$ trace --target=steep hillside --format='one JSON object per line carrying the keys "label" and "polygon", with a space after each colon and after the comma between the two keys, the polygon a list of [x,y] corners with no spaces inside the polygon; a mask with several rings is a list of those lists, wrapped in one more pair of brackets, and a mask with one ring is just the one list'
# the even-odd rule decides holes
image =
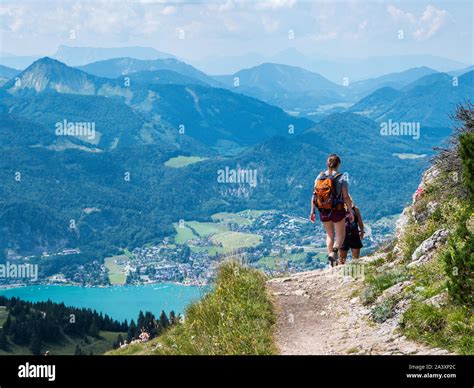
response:
{"label": "steep hillside", "polygon": [[[215,286],[202,300],[188,307],[185,321],[149,343],[136,342],[110,354],[138,354],[145,355],[168,354],[271,354],[275,352],[291,355],[298,354],[433,355],[458,354],[474,355],[474,260],[474,187],[473,183],[474,171],[474,111],[469,107],[457,110],[457,116],[463,125],[451,140],[452,146],[438,154],[432,167],[426,171],[410,205],[404,211],[397,224],[396,236],[391,243],[373,254],[337,267],[295,274],[286,277],[267,280],[265,292],[264,279],[256,271],[233,263],[224,264],[221,268]],[[269,335],[272,330],[274,334],[273,341]]]}
{"label": "steep hillside", "polygon": [[286,278],[272,279],[268,283],[275,299],[278,315],[276,336],[279,349],[284,354],[474,354],[474,327],[473,312],[474,276],[473,179],[474,131],[472,110],[459,109],[458,116],[465,124],[453,141],[453,147],[438,154],[433,167],[426,172],[410,206],[405,209],[397,224],[396,240],[375,254],[334,269],[296,274]]}
{"label": "steep hillside", "polygon": [[0,77],[7,78],[7,79],[11,78],[19,73],[20,73],[20,71],[6,66],[0,65]]}
{"label": "steep hillside", "polygon": [[272,303],[265,286],[265,278],[263,274],[254,269],[246,268],[233,261],[225,262],[220,268],[213,290],[197,302],[188,307],[181,323],[171,328],[155,339],[145,343],[136,339],[129,344],[108,354],[112,355],[267,355],[276,353],[272,331],[275,318]]}

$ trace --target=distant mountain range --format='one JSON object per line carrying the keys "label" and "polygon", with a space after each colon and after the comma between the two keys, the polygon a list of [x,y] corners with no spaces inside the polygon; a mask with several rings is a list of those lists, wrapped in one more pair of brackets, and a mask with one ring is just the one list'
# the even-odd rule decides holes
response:
{"label": "distant mountain range", "polygon": [[[314,178],[323,167],[327,153],[339,152],[343,159],[343,170],[348,172],[353,195],[368,220],[400,212],[417,184],[427,159],[400,158],[396,155],[426,155],[449,134],[451,124],[445,117],[459,100],[472,98],[472,71],[459,76],[457,87],[452,86],[453,76],[422,68],[346,86],[338,85],[317,74],[296,67],[268,64],[238,72],[240,86],[229,83],[237,76],[213,78],[176,59],[141,60],[121,58],[92,63],[79,69],[50,58],[41,58],[0,87],[0,179],[2,183],[0,202],[0,228],[4,237],[0,243],[0,252],[34,253],[78,246],[91,259],[156,240],[173,233],[172,223],[179,219],[205,220],[214,212],[250,209],[278,209],[305,216]],[[349,111],[320,115],[317,122],[292,116],[273,104],[297,107],[315,100],[320,106],[342,104],[339,100],[356,102]],[[216,180],[216,171],[226,168],[257,169],[258,183],[255,188],[239,184],[226,186]],[[419,140],[406,136],[382,136],[380,124],[385,120],[421,122],[424,129]],[[207,160],[181,168],[169,168],[163,163],[177,155],[206,156]],[[368,90],[383,86],[357,102],[354,89]],[[94,136],[74,130],[94,124]],[[12,171],[21,171],[21,184],[12,179]],[[224,189],[241,189],[245,195],[228,193]],[[67,226],[71,219],[77,220],[77,228],[72,230]],[[127,172],[132,177],[128,182],[123,178]],[[64,131],[73,123],[72,132]],[[226,84],[226,88],[212,86]]]}
{"label": "distant mountain range", "polygon": [[127,87],[121,79],[112,79],[94,76],[78,69],[69,67],[56,60],[47,57],[37,61],[18,75],[19,83],[12,79],[4,85],[3,90],[17,98],[7,98],[4,103],[11,114],[28,121],[35,121],[52,131],[55,125],[65,119],[88,123],[94,121],[97,136],[93,140],[86,137],[58,137],[55,145],[61,147],[75,146],[88,147],[92,150],[114,148],[118,146],[137,144],[155,144],[167,137],[168,141],[176,142],[181,135],[179,131],[181,127],[185,135],[209,146],[236,145],[250,145],[271,136],[288,134],[289,126],[293,126],[295,133],[299,133],[313,125],[312,121],[291,117],[278,108],[252,98],[220,89],[201,85],[161,84],[153,83],[133,82]]}
{"label": "distant mountain range", "polygon": [[8,79],[11,78],[20,73],[20,71],[16,69],[11,68],[6,66],[0,65],[0,77]]}
{"label": "distant mountain range", "polygon": [[143,60],[132,58],[115,58],[107,60],[95,62],[79,67],[83,71],[100,77],[115,78],[143,71],[172,71],[188,78],[190,82],[203,83],[212,86],[222,86],[219,82],[192,66],[173,58],[149,60]]}
{"label": "distant mountain range", "polygon": [[153,60],[160,59],[175,58],[174,55],[162,52],[150,47],[139,47],[135,46],[129,47],[107,48],[89,47],[74,47],[61,45],[52,57],[71,66],[82,66],[94,62],[117,58],[128,57],[143,60]]}
{"label": "distant mountain range", "polygon": [[437,71],[431,68],[424,66],[420,67],[411,68],[402,72],[392,73],[377,77],[355,82],[349,85],[349,89],[360,98],[364,97],[378,89],[385,87],[390,87],[395,89],[399,89],[427,75],[437,73]]}
{"label": "distant mountain range", "polygon": [[341,84],[346,76],[353,83],[360,80],[379,77],[389,73],[397,73],[412,68],[424,66],[443,72],[465,68],[467,64],[439,56],[425,55],[401,55],[358,58],[350,58],[328,59],[316,53],[311,54],[305,54],[294,48],[288,48],[268,57],[258,53],[249,53],[238,56],[214,56],[197,60],[187,59],[186,62],[190,63],[209,74],[232,74],[244,68],[254,67],[268,62],[300,67],[320,74],[337,84]]}
{"label": "distant mountain range", "polygon": [[421,78],[399,90],[388,87],[380,89],[363,99],[352,107],[350,111],[367,116],[379,122],[391,120],[401,122],[419,122],[422,127],[441,127],[448,128],[453,124],[450,116],[454,111],[457,105],[466,102],[474,96],[474,70],[462,75],[455,81],[452,76],[445,73],[434,73]]}
{"label": "distant mountain range", "polygon": [[233,91],[252,96],[287,110],[302,113],[309,113],[316,110],[319,105],[338,103],[342,102],[346,100],[343,95],[343,87],[332,82],[320,75],[298,67],[271,63],[265,63],[258,66],[242,70],[234,74],[225,76],[217,76],[216,79],[224,84]]}

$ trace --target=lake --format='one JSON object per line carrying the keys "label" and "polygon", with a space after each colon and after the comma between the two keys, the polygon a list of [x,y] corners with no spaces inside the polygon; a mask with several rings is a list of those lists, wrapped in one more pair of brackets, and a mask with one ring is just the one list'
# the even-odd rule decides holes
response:
{"label": "lake", "polygon": [[30,286],[0,290],[0,294],[9,297],[16,297],[33,302],[51,300],[58,303],[64,302],[66,306],[83,307],[94,309],[120,321],[133,319],[136,321],[140,310],[144,311],[150,311],[157,316],[164,310],[168,314],[172,309],[177,313],[183,313],[187,305],[201,298],[205,293],[204,289],[196,286],[187,286],[164,283],[159,284],[152,284],[132,286],[102,287],[89,287],[57,285],[46,285]]}

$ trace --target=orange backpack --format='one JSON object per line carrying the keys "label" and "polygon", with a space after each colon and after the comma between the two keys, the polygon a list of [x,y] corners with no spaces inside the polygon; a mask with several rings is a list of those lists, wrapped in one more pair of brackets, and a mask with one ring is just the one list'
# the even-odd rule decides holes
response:
{"label": "orange backpack", "polygon": [[335,209],[337,205],[337,201],[334,181],[343,174],[339,173],[335,175],[328,175],[321,173],[317,179],[315,183],[313,194],[314,198],[314,202],[317,208],[321,210],[328,210]]}

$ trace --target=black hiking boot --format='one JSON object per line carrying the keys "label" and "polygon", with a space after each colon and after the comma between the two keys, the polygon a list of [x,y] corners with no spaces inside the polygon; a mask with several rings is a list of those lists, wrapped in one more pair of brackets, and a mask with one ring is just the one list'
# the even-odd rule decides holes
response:
{"label": "black hiking boot", "polygon": [[334,267],[337,265],[337,248],[335,252],[333,248],[332,254],[328,255],[329,266]]}
{"label": "black hiking boot", "polygon": [[338,257],[338,248],[333,248],[333,252],[332,250],[333,256],[334,264],[332,265],[333,267],[338,265],[339,264]]}

